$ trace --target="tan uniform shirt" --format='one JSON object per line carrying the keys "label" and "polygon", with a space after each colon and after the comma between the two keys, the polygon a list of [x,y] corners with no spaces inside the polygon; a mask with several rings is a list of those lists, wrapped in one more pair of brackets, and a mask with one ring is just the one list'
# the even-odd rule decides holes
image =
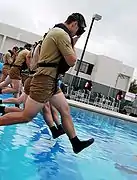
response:
{"label": "tan uniform shirt", "polygon": [[5,63],[11,64],[13,61],[13,60],[10,53],[8,52],[4,55],[3,60],[5,65]]}
{"label": "tan uniform shirt", "polygon": [[[38,44],[35,48],[35,49],[33,53],[33,57],[31,57],[30,64],[30,69],[31,71],[35,71],[37,69],[37,65],[39,60],[40,52],[40,44]],[[31,54],[32,54],[32,53],[31,52]]]}
{"label": "tan uniform shirt", "polygon": [[22,66],[22,64],[26,61],[26,57],[29,52],[29,50],[25,49],[23,50],[20,52],[19,52],[18,56],[17,56],[15,61],[14,64],[14,65],[21,66]]}
{"label": "tan uniform shirt", "polygon": [[[64,56],[73,55],[74,53],[74,51],[71,44],[71,40],[69,36],[63,29],[59,28],[55,28],[51,29],[45,38],[42,44],[40,53],[39,62],[52,63],[59,63],[63,55]],[[37,71],[36,75],[45,74],[43,75],[48,75],[54,78],[56,77],[57,69],[58,68],[50,67],[39,67],[37,70]]]}

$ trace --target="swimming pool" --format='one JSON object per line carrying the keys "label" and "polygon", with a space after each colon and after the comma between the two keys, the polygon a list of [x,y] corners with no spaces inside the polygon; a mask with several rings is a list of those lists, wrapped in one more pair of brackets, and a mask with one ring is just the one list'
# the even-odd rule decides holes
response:
{"label": "swimming pool", "polygon": [[63,180],[130,180],[137,180],[137,124],[117,119],[91,112],[77,108],[71,107],[71,113],[73,117],[77,133],[82,139],[93,136],[95,139],[95,143],[90,147],[76,156],[72,151],[71,146],[66,135],[61,137],[56,140],[51,139],[51,137],[41,116],[39,115],[31,122],[27,124],[16,125],[5,127],[0,127],[0,180],[8,180],[12,179],[17,180],[54,180],[58,179]]}

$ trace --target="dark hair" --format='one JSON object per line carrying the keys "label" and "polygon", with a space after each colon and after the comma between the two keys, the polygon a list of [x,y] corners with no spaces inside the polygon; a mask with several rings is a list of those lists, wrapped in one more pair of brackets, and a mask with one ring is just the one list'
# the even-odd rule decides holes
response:
{"label": "dark hair", "polygon": [[25,48],[29,50],[31,49],[32,45],[27,43],[27,44],[24,45],[24,49]]}
{"label": "dark hair", "polygon": [[19,47],[18,52],[18,53],[22,51],[24,48],[23,47]]}
{"label": "dark hair", "polygon": [[13,54],[12,50],[8,50],[8,51],[11,55],[12,58]]}
{"label": "dark hair", "polygon": [[65,23],[70,24],[75,21],[76,21],[76,18],[74,16],[70,15],[65,22]]}
{"label": "dark hair", "polygon": [[12,50],[18,51],[20,49],[16,46],[12,48],[14,49]]}
{"label": "dark hair", "polygon": [[39,39],[38,44],[42,44],[42,40],[40,40]]}
{"label": "dark hair", "polygon": [[120,89],[119,92],[118,91],[117,95],[122,95],[123,93]]}
{"label": "dark hair", "polygon": [[86,27],[86,23],[85,19],[83,15],[79,13],[74,13],[70,15],[65,22],[65,23],[70,24],[75,21],[77,21],[80,28],[81,27],[85,28]]}
{"label": "dark hair", "polygon": [[45,38],[48,33],[45,33],[43,37],[43,40]]}

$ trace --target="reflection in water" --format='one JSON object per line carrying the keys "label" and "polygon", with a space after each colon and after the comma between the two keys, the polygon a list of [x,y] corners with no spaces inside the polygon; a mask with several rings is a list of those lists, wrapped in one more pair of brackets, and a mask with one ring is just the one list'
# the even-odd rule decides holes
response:
{"label": "reflection in water", "polygon": [[56,158],[56,155],[59,153],[64,153],[64,151],[60,146],[58,142],[57,142],[53,145],[54,146],[50,148],[48,152],[42,152],[35,154],[31,154],[33,155],[35,159],[34,162],[37,164],[38,168],[38,172],[43,180],[46,179],[51,179],[51,177],[55,176],[59,173],[59,169],[58,162]]}
{"label": "reflection in water", "polygon": [[115,168],[121,170],[119,171],[123,171],[129,174],[133,174],[137,175],[137,169],[131,169],[131,167],[126,166],[118,164],[117,162],[115,165]]}
{"label": "reflection in water", "polygon": [[[31,163],[31,160],[27,158],[24,158],[26,152],[27,146],[13,146],[17,143],[15,143],[15,139],[19,142],[21,138],[18,134],[16,138],[16,133],[17,127],[15,126],[7,126],[9,127],[5,127],[4,130],[3,134],[1,134],[0,139],[1,142],[0,147],[0,179],[8,180],[9,179],[18,179],[23,180],[28,177],[33,176],[31,173],[34,173],[35,171]],[[31,167],[31,170],[28,171],[28,167]],[[17,167],[19,167],[18,169],[17,171]]]}
{"label": "reflection in water", "polygon": [[27,124],[5,127],[0,127],[0,180],[7,180],[11,179],[20,180],[46,180],[44,179],[53,180],[59,179],[68,180],[91,180],[89,179],[98,180],[123,180],[127,179],[132,180],[137,180],[137,158],[136,154],[137,150],[137,125],[129,122],[121,121],[116,119],[76,108],[71,108],[71,112],[77,133],[82,140],[92,136],[95,137],[95,142],[91,148],[89,148],[77,155],[72,154],[72,148],[67,137],[63,136],[57,140],[53,140],[40,114],[31,122]]}

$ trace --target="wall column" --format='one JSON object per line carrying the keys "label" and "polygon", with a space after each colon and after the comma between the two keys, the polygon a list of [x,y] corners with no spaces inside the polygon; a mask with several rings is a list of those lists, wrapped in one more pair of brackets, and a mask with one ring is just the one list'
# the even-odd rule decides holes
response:
{"label": "wall column", "polygon": [[4,35],[2,41],[0,48],[0,52],[2,52],[4,46],[7,36]]}

